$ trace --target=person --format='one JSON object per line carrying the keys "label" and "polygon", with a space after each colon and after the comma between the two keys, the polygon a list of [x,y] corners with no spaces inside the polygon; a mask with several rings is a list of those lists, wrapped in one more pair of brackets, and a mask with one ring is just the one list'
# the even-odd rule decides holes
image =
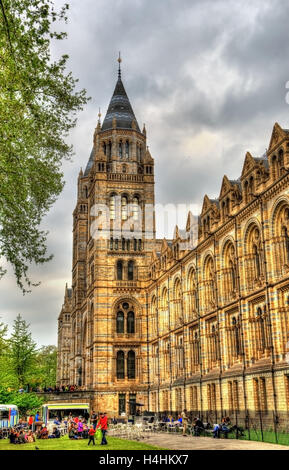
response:
{"label": "person", "polygon": [[91,441],[95,447],[95,436],[94,438],[96,430],[94,428],[92,424],[88,432],[89,437],[88,444],[89,446]]}
{"label": "person", "polygon": [[220,434],[221,426],[219,424],[215,424],[213,430],[214,439],[215,438],[220,438]]}
{"label": "person", "polygon": [[204,425],[200,418],[196,417],[194,420],[194,436],[200,436],[201,431],[204,430]]}
{"label": "person", "polygon": [[30,415],[28,421],[28,425],[30,430],[32,430],[33,426],[34,419],[32,415]]}
{"label": "person", "polygon": [[40,439],[48,439],[48,430],[46,426],[44,424],[40,432]]}
{"label": "person", "polygon": [[106,438],[108,421],[105,411],[103,414],[102,412],[97,426],[98,429],[100,427],[102,434],[102,440],[100,445],[106,445],[108,444]]}
{"label": "person", "polygon": [[9,434],[9,438],[10,444],[16,444],[17,438],[17,433],[15,429],[13,428],[12,427]]}
{"label": "person", "polygon": [[27,442],[32,443],[30,442],[35,442],[35,436],[31,430],[30,430],[27,435]]}
{"label": "person", "polygon": [[40,414],[38,410],[35,416],[35,422],[39,422],[40,420]]}
{"label": "person", "polygon": [[183,437],[186,437],[187,436],[186,431],[187,431],[188,421],[187,411],[188,410],[184,409],[181,415],[182,422],[183,426]]}
{"label": "person", "polygon": [[78,438],[82,438],[83,436],[82,437],[83,429],[83,425],[82,420],[79,420],[77,429],[78,433]]}
{"label": "person", "polygon": [[93,411],[91,417],[91,422],[93,425],[94,429],[96,429],[97,421],[97,413],[96,415],[95,411]]}
{"label": "person", "polygon": [[114,416],[112,420],[112,424],[115,425],[117,424],[117,420],[115,416]]}
{"label": "person", "polygon": [[23,430],[21,430],[18,437],[18,443],[21,444],[25,444],[26,442],[25,434]]}

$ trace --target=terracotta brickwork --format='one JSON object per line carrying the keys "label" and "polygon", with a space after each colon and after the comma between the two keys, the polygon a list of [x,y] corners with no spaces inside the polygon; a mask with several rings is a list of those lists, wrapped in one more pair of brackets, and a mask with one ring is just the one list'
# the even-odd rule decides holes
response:
{"label": "terracotta brickwork", "polygon": [[[289,395],[288,329],[289,325],[289,131],[275,124],[267,153],[259,159],[246,155],[241,177],[237,180],[229,180],[225,175],[218,200],[205,196],[201,214],[197,220],[189,213],[185,232],[176,228],[173,240],[156,240],[154,216],[145,227],[144,208],[146,204],[154,206],[154,162],[146,145],[146,129],[140,130],[119,77],[111,103],[103,125],[99,121],[93,137],[93,147],[87,168],[78,178],[78,199],[73,215],[73,248],[72,289],[66,288],[65,297],[58,324],[58,385],[75,384],[89,392],[94,409],[105,409],[111,416],[132,412],[135,402],[143,404],[145,409],[157,412],[179,412],[183,409],[194,412],[219,410],[288,411]],[[108,206],[110,224],[103,236],[98,236],[103,227],[94,210],[96,203]],[[116,221],[119,227],[113,231]]]}

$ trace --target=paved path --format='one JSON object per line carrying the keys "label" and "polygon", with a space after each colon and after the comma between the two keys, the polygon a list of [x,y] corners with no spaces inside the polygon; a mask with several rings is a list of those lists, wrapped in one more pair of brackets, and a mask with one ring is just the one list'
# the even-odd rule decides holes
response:
{"label": "paved path", "polygon": [[175,450],[289,450],[289,447],[285,446],[259,442],[230,439],[218,439],[202,437],[192,437],[190,436],[184,437],[173,434],[165,433],[157,433],[150,436],[151,437],[147,437],[141,442],[146,442],[157,446]]}

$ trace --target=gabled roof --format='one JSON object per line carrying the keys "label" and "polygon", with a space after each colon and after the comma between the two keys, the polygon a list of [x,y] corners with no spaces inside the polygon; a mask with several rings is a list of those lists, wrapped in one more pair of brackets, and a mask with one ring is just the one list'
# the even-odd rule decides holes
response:
{"label": "gabled roof", "polygon": [[133,129],[133,120],[136,128],[140,133],[140,130],[138,124],[128,97],[121,79],[120,73],[116,84],[114,92],[112,97],[104,120],[102,126],[102,130],[107,130],[113,128],[113,120],[116,119],[116,128],[127,129]]}

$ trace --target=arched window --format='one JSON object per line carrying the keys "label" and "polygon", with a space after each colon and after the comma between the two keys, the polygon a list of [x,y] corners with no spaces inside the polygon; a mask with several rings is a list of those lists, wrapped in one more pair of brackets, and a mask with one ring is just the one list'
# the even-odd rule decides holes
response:
{"label": "arched window", "polygon": [[236,357],[240,356],[241,352],[241,340],[240,327],[239,318],[237,321],[236,317],[233,317],[232,320],[232,355]]}
{"label": "arched window", "polygon": [[257,310],[257,315],[258,335],[258,348],[262,353],[267,347],[267,336],[265,320],[263,317],[263,313],[261,308],[259,307]]}
{"label": "arched window", "polygon": [[117,312],[117,333],[124,333],[124,313],[122,311],[118,311],[120,312]]}
{"label": "arched window", "polygon": [[207,311],[211,310],[216,307],[214,306],[216,305],[215,298],[215,281],[214,262],[212,256],[208,255],[206,259],[204,266],[204,306]]}
{"label": "arched window", "polygon": [[129,141],[126,141],[125,146],[125,154],[127,158],[129,158],[130,152],[130,146]]}
{"label": "arched window", "polygon": [[262,243],[260,231],[256,225],[252,225],[249,230],[246,242],[246,246],[248,250],[248,252],[245,257],[245,269],[247,285],[247,290],[252,290],[256,284],[260,285],[264,278],[263,255]]}
{"label": "arched window", "polygon": [[117,366],[117,379],[124,379],[125,377],[125,364],[124,359],[125,361],[124,352],[122,351],[118,351],[117,354],[117,360],[116,358]]}
{"label": "arched window", "polygon": [[135,316],[133,311],[129,311],[127,315],[127,333],[131,334],[135,333]]}
{"label": "arched window", "polygon": [[126,246],[126,242],[124,238],[122,238],[122,250],[125,250]]}
{"label": "arched window", "polygon": [[123,156],[123,145],[121,140],[120,139],[119,146],[119,157],[122,158]]}
{"label": "arched window", "polygon": [[108,157],[111,158],[111,152],[112,146],[111,141],[109,141],[108,146]]}
{"label": "arched window", "polygon": [[131,351],[128,352],[127,361],[127,375],[128,379],[135,379],[136,374],[135,367],[135,352],[131,350]]}
{"label": "arched window", "polygon": [[120,259],[118,262],[117,260],[117,280],[121,281],[122,279],[123,281],[123,263]]}
{"label": "arched window", "polygon": [[137,241],[134,237],[133,241],[134,251],[137,251]]}
{"label": "arched window", "polygon": [[107,147],[105,142],[103,142],[103,152],[106,156],[107,148]]}
{"label": "arched window", "polygon": [[249,184],[247,180],[244,185],[244,200],[245,204],[247,204],[249,200]]}
{"label": "arched window", "polygon": [[136,220],[136,222],[139,218],[139,201],[138,197],[135,196],[133,199],[133,220]]}
{"label": "arched window", "polygon": [[128,263],[128,280],[133,280],[134,278],[134,263],[131,259]]}
{"label": "arched window", "polygon": [[178,323],[182,321],[181,301],[181,295],[182,297],[181,288],[181,282],[179,278],[177,278],[174,285],[174,307],[175,319],[175,323]]}
{"label": "arched window", "polygon": [[191,269],[188,276],[188,285],[189,305],[189,310],[188,314],[190,318],[191,317],[196,313],[196,306],[197,308],[196,302],[197,298],[196,297],[197,291],[196,274],[195,269]]}
{"label": "arched window", "polygon": [[130,249],[130,241],[128,238],[127,243],[127,251],[131,250]]}
{"label": "arched window", "polygon": [[271,170],[272,172],[272,178],[274,179],[278,178],[278,167],[277,158],[275,154],[272,158],[271,162],[272,162]]}
{"label": "arched window", "polygon": [[126,196],[122,196],[121,201],[121,216],[122,220],[127,220],[128,216],[128,208],[127,204],[128,204],[127,198]]}
{"label": "arched window", "polygon": [[116,214],[116,196],[114,195],[113,194],[110,198],[109,202],[110,214],[110,220],[115,220]]}

